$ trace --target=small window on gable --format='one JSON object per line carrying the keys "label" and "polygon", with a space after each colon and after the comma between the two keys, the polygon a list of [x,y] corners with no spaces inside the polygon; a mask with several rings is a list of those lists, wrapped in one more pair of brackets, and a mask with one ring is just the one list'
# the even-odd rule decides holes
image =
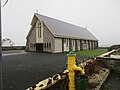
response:
{"label": "small window on gable", "polygon": [[49,42],[49,48],[51,48],[51,42]]}
{"label": "small window on gable", "polygon": [[49,46],[48,45],[48,41],[47,44],[47,49]]}
{"label": "small window on gable", "polygon": [[46,48],[46,43],[44,43],[44,48]]}

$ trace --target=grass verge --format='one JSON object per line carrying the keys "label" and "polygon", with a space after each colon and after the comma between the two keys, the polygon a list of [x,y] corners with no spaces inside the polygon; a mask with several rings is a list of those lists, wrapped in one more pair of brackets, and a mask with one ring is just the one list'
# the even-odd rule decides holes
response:
{"label": "grass verge", "polygon": [[74,52],[78,55],[76,56],[82,56],[87,57],[85,56],[89,57],[93,57],[98,56],[108,51],[106,50],[108,49],[95,49],[93,50],[88,50],[78,51]]}

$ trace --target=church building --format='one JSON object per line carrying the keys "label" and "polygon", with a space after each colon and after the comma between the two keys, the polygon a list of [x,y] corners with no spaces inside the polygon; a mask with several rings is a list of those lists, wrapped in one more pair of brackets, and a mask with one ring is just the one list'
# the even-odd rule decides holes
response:
{"label": "church building", "polygon": [[85,28],[80,27],[72,24],[49,17],[36,13],[35,13],[31,22],[31,27],[26,39],[27,39],[26,44],[26,51],[44,52],[49,52],[53,53],[64,52],[69,51],[70,48],[73,48],[73,51],[83,50],[96,49],[98,48],[98,41],[95,36],[91,33]]}

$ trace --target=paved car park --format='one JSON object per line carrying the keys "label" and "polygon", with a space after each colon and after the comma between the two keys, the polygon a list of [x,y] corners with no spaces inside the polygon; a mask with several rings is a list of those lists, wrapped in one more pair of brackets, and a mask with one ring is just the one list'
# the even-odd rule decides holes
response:
{"label": "paved car park", "polygon": [[27,53],[23,51],[11,51],[7,52],[3,52],[2,61],[3,59],[3,78],[4,90],[24,90],[29,87],[42,80],[57,73],[61,72],[65,70],[67,66],[67,58],[66,54],[60,53],[56,54],[46,53],[33,53],[29,52]]}

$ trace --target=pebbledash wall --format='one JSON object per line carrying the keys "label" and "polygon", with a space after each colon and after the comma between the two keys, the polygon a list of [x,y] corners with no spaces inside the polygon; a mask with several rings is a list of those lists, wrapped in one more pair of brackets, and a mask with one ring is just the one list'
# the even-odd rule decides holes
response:
{"label": "pebbledash wall", "polygon": [[26,51],[30,51],[45,52],[53,52],[51,53],[64,52],[69,51],[70,48],[73,48],[74,51],[83,50],[93,49],[97,49],[98,47],[98,41],[97,39],[93,40],[88,38],[86,39],[78,38],[67,36],[62,35],[58,36],[55,36],[54,32],[48,27],[50,26],[47,26],[47,24],[35,15],[34,14],[33,18],[30,31],[29,32],[27,37],[26,46]]}

